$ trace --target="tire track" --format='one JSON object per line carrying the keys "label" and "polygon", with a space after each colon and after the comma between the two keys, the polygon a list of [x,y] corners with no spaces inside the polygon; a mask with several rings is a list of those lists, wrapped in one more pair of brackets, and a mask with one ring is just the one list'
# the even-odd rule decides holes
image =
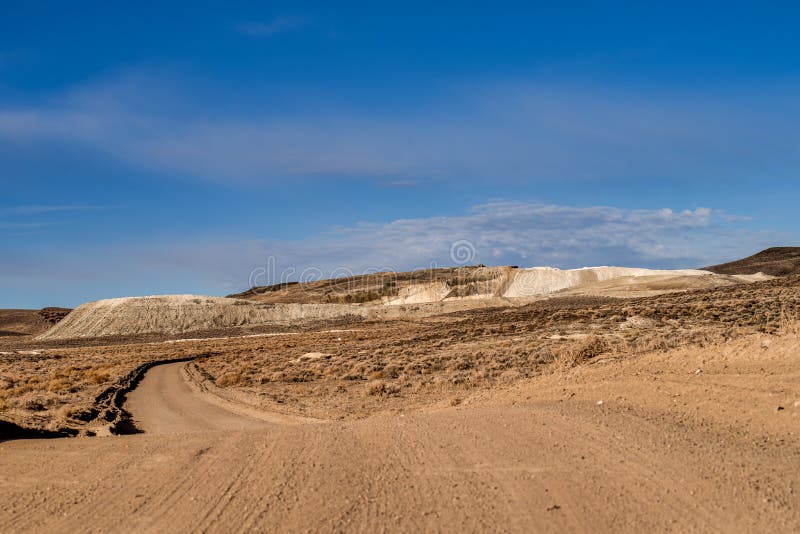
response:
{"label": "tire track", "polygon": [[323,531],[531,531],[797,531],[800,527],[800,511],[796,506],[796,463],[800,449],[798,439],[764,441],[733,426],[698,424],[671,412],[586,402],[544,399],[509,405],[462,406],[423,413],[387,414],[358,421],[290,425],[265,423],[246,430],[218,426],[189,432],[171,432],[100,438],[0,443],[0,469],[12,482],[0,482],[0,531],[198,531],[263,530]]}

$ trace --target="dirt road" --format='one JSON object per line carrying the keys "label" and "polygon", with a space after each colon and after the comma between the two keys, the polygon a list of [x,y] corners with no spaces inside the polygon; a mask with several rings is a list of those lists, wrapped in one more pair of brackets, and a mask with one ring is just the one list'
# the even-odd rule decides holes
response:
{"label": "dirt road", "polygon": [[156,366],[148,370],[138,387],[128,395],[126,407],[133,415],[137,428],[151,434],[163,434],[187,432],[248,430],[265,427],[265,423],[256,419],[234,413],[211,403],[205,398],[192,390],[181,375],[181,370],[187,363],[182,362]]}
{"label": "dirt road", "polygon": [[[412,413],[388,413],[362,420],[289,425],[255,422],[260,428],[230,429],[251,423],[235,415],[215,413],[177,382],[175,368],[166,366],[143,381],[155,397],[131,400],[137,418],[151,433],[133,436],[8,442],[0,443],[0,531],[197,531],[220,532],[249,530],[468,531],[484,530],[557,532],[664,531],[790,532],[799,530],[800,448],[797,432],[800,409],[786,402],[797,397],[798,356],[775,354],[774,365],[763,355],[739,362],[730,355],[707,361],[699,374],[694,360],[674,363],[675,357],[606,365],[544,378],[457,406]],[[175,419],[194,420],[194,427]]]}

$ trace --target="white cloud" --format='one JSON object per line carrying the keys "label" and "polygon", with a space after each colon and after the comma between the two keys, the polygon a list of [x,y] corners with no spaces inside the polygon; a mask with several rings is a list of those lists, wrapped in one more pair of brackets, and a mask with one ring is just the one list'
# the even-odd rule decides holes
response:
{"label": "white cloud", "polygon": [[[764,247],[785,242],[786,236],[748,232],[729,222],[723,213],[705,208],[689,210],[628,210],[610,207],[576,207],[530,202],[496,201],[476,206],[462,216],[401,219],[385,224],[362,224],[354,227],[340,228],[300,241],[257,240],[221,243],[209,242],[184,243],[142,253],[145,257],[167,269],[187,269],[230,291],[245,288],[254,270],[259,277],[259,283],[266,283],[263,272],[274,258],[273,280],[281,280],[280,273],[288,269],[296,280],[303,272],[328,276],[336,273],[410,269],[479,262],[489,265],[513,264],[523,266],[546,265],[569,268],[593,265],[615,265],[672,268],[697,267],[748,255]],[[459,258],[454,246],[461,246],[466,256]]]}

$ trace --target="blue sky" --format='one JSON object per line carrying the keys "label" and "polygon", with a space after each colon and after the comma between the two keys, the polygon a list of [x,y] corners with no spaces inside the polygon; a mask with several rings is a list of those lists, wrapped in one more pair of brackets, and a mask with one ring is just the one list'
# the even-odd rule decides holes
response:
{"label": "blue sky", "polygon": [[746,255],[767,246],[799,243],[800,83],[799,9],[796,4],[671,2],[655,8],[642,2],[502,3],[278,3],[32,2],[4,5],[0,31],[0,307],[74,306],[97,298],[160,293],[224,294],[244,289],[274,263],[279,274],[296,278],[387,268],[402,269],[454,264],[453,243],[469,242],[469,262],[570,267],[598,264],[693,267]]}

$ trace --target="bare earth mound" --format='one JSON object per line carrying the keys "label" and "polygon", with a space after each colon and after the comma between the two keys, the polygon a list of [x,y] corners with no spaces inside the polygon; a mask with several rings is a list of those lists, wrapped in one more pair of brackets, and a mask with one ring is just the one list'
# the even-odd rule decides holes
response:
{"label": "bare earth mound", "polygon": [[[155,334],[168,336],[196,332],[279,324],[296,326],[319,320],[417,318],[454,311],[491,306],[519,306],[528,301],[564,292],[572,294],[619,297],[642,296],[693,289],[719,287],[764,279],[763,275],[755,277],[718,275],[703,270],[658,270],[618,267],[592,267],[569,270],[541,267],[522,269],[507,267],[479,267],[382,274],[363,277],[259,288],[240,294],[244,298],[227,298],[181,295],[110,299],[82,305],[55,327],[37,338],[41,341],[116,337]],[[296,298],[297,302],[277,302]]]}
{"label": "bare earth mound", "polygon": [[621,298],[653,296],[661,294],[722,287],[767,280],[773,277],[760,273],[753,275],[718,275],[708,276],[664,274],[658,275],[629,276],[594,282],[590,282],[562,290],[556,293],[560,296],[573,295],[588,295]]}
{"label": "bare earth mound", "polygon": [[800,273],[800,247],[773,247],[765,250],[754,255],[740,260],[714,266],[706,267],[705,270],[721,274],[749,274],[762,273],[774,276],[785,276]]}
{"label": "bare earth mound", "polygon": [[624,279],[634,279],[640,277],[661,276],[684,277],[710,276],[710,272],[698,270],[654,270],[650,269],[602,266],[604,267],[589,267],[580,269],[562,270],[549,267],[536,267],[518,270],[503,294],[506,297],[521,297],[550,294],[559,291],[572,288],[578,289],[595,283]]}
{"label": "bare earth mound", "polygon": [[550,267],[535,267],[522,269],[507,266],[503,267],[469,267],[423,270],[400,273],[386,272],[360,276],[317,281],[308,283],[289,283],[257,287],[230,297],[252,300],[257,302],[312,303],[410,304],[451,301],[461,299],[515,298],[540,296],[571,288],[627,277],[657,276],[686,278],[712,275],[709,271],[695,270],[660,270],[620,267],[588,267],[579,269],[563,270]]}
{"label": "bare earth mound", "polygon": [[362,313],[358,308],[342,305],[262,304],[236,299],[190,295],[168,295],[162,296],[119,298],[97,301],[79,306],[64,320],[37,338],[43,340],[111,337],[152,333],[173,334],[205,330],[230,328],[245,325],[253,325],[319,319],[338,318]]}
{"label": "bare earth mound", "polygon": [[[448,297],[461,297],[481,294],[500,296],[509,278],[513,276],[515,268],[509,267],[458,267],[453,268],[430,269],[405,272],[381,272],[371,274],[322,280],[307,283],[289,282],[273,285],[255,287],[247,291],[228,296],[232,298],[238,298],[267,303],[379,303],[394,301],[400,299],[397,303],[421,300],[404,298],[410,294],[424,293],[426,288],[431,288],[435,296],[424,301],[439,300]],[[447,287],[445,291],[440,293],[441,289]]]}

